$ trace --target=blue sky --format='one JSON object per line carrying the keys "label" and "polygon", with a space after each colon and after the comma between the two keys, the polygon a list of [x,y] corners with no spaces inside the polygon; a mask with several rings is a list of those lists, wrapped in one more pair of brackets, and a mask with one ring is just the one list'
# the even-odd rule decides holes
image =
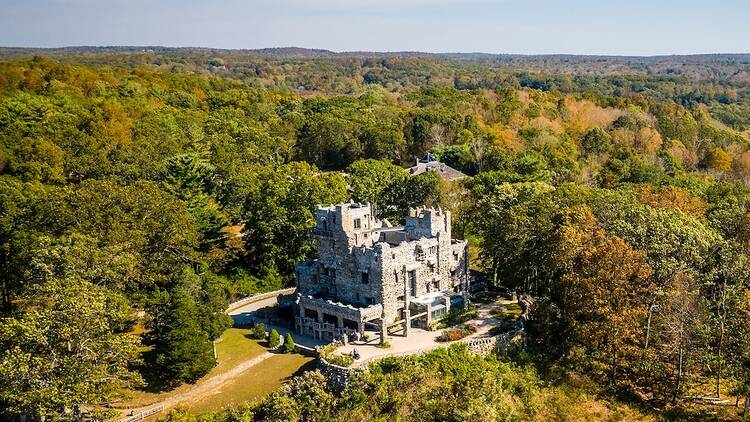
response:
{"label": "blue sky", "polygon": [[708,1],[686,0],[416,0],[139,0],[0,0],[0,46],[53,47],[76,45],[145,45],[247,48],[295,46],[343,51],[360,50],[383,51],[472,52],[538,54],[554,53],[640,55],[728,52],[750,53],[750,0],[720,0]]}

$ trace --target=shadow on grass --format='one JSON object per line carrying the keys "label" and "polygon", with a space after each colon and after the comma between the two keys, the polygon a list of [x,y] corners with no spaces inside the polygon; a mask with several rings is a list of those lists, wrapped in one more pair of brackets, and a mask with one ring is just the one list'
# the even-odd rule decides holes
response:
{"label": "shadow on grass", "polygon": [[156,362],[157,351],[153,349],[145,351],[141,354],[142,359],[142,363],[134,367],[142,376],[145,382],[144,386],[137,388],[138,390],[156,394],[170,391],[180,385],[180,383],[165,377],[164,371],[159,366]]}
{"label": "shadow on grass", "polygon": [[311,371],[317,369],[317,359],[314,359],[307,362],[299,368],[292,374],[289,377],[285,378],[285,381],[290,379],[296,376],[300,376],[306,372]]}
{"label": "shadow on grass", "polygon": [[266,348],[269,348],[270,346],[267,338],[263,339],[262,339],[255,337],[253,333],[246,333],[248,334],[244,334],[244,337],[249,340],[255,341],[260,345]]}

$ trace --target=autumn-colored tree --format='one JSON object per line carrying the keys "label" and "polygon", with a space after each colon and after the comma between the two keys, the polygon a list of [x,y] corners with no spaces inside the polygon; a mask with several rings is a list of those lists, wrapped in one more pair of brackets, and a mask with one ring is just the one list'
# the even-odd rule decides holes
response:
{"label": "autumn-colored tree", "polygon": [[644,344],[643,327],[648,311],[648,299],[654,288],[653,273],[643,254],[635,251],[620,238],[608,236],[599,226],[590,210],[585,206],[572,208],[562,215],[563,222],[552,238],[552,255],[554,264],[560,276],[556,290],[563,293],[553,294],[561,314],[561,323],[569,332],[572,350],[578,345],[582,346],[581,354],[572,353],[571,357],[579,367],[588,369],[595,377],[608,380],[613,387],[638,387],[640,363]]}
{"label": "autumn-colored tree", "polygon": [[715,147],[708,150],[704,158],[704,165],[707,169],[722,172],[730,172],[732,164],[732,159],[730,155],[723,149],[719,147]]}
{"label": "autumn-colored tree", "polygon": [[668,186],[659,188],[655,188],[648,186],[642,186],[637,191],[637,195],[639,202],[656,208],[673,209],[678,209],[686,214],[699,218],[704,215],[705,205],[701,199],[692,195],[685,189],[673,186]]}

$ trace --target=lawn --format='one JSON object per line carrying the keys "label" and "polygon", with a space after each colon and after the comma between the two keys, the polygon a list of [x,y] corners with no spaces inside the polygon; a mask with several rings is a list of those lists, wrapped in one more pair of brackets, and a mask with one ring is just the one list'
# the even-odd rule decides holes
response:
{"label": "lawn", "polygon": [[523,314],[521,307],[516,303],[511,303],[504,305],[501,309],[493,310],[492,315],[502,320],[507,321],[513,321],[519,318]]}
{"label": "lawn", "polygon": [[236,366],[243,361],[251,359],[262,354],[266,349],[256,340],[249,338],[250,329],[234,328],[229,328],[223,334],[216,343],[216,350],[218,359],[218,363],[216,367],[212,369],[208,376],[218,375]]}
{"label": "lawn", "polygon": [[[216,348],[218,363],[203,379],[221,374],[229,370],[243,361],[251,359],[262,354],[266,349],[256,340],[250,339],[247,335],[251,331],[248,329],[231,328],[226,330],[216,342]],[[188,384],[183,384],[175,388],[167,391],[156,391],[147,387],[143,389],[137,389],[130,392],[131,399],[126,402],[114,403],[111,407],[118,408],[126,408],[147,406],[161,401],[175,394],[182,393],[189,390],[195,386]],[[258,369],[266,368],[263,362]],[[144,353],[151,348],[143,348]],[[200,384],[202,380],[197,382]]]}
{"label": "lawn", "polygon": [[238,377],[220,386],[214,391],[200,399],[181,405],[193,413],[202,413],[230,407],[248,401],[254,401],[264,397],[279,387],[283,382],[302,369],[302,367],[313,363],[313,358],[307,357],[297,354],[278,354],[264,361],[257,366],[246,371]]}

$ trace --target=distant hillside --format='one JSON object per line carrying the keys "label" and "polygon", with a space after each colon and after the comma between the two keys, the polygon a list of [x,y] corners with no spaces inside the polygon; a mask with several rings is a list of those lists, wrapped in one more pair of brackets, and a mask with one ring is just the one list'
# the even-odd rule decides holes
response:
{"label": "distant hillside", "polygon": [[520,88],[603,97],[619,97],[642,96],[671,101],[691,109],[705,107],[711,116],[723,124],[740,131],[750,131],[750,54],[709,54],[682,56],[631,57],[623,56],[535,55],[473,53],[376,52],[362,51],[342,52],[294,47],[236,50],[190,47],[180,48],[153,46],[75,46],[51,49],[19,48],[0,48],[0,61],[25,60],[38,56],[55,61],[70,64],[131,68],[147,68],[174,73],[211,74],[242,81],[249,86],[281,88],[307,94],[316,93],[358,95],[378,85],[389,92],[401,92],[428,87],[448,87],[462,90]]}
{"label": "distant hillside", "polygon": [[529,55],[474,52],[464,53],[453,52],[433,53],[414,51],[395,51],[389,52],[367,51],[347,51],[339,52],[323,49],[314,49],[299,47],[281,47],[254,49],[229,49],[198,47],[131,46],[66,46],[68,47],[49,48],[0,47],[0,59],[18,58],[36,55],[76,54],[136,53],[171,52],[195,53],[240,54],[276,57],[315,58],[328,57],[427,57],[445,59],[492,61],[500,62],[507,61],[536,61],[633,62],[672,62],[677,61],[689,63],[722,62],[741,64],[750,64],[750,54],[719,53],[715,54],[642,56],[571,55],[567,54],[541,54]]}

